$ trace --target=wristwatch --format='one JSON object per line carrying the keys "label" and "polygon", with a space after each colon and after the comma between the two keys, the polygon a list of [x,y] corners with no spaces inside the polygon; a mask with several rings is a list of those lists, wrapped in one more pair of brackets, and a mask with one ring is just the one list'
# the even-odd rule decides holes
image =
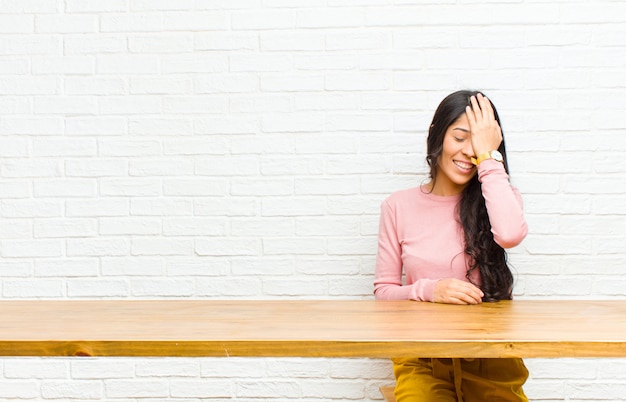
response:
{"label": "wristwatch", "polygon": [[472,157],[471,160],[474,165],[478,165],[483,161],[488,159],[492,159],[498,162],[504,162],[502,154],[498,151],[497,150],[493,150],[488,152],[480,154],[476,158]]}

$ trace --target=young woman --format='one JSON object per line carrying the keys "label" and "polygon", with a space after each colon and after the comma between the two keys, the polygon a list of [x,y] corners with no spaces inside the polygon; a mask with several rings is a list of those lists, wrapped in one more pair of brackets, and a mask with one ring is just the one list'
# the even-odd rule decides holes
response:
{"label": "young woman", "polygon": [[[407,299],[419,301],[459,304],[478,304],[484,301],[494,301],[512,298],[513,276],[508,266],[505,249],[518,245],[528,233],[520,195],[509,181],[504,140],[497,112],[490,100],[480,92],[458,91],[447,96],[438,107],[429,130],[426,159],[430,169],[430,180],[419,187],[396,192],[382,202],[374,290],[377,299]],[[521,359],[435,359],[423,357],[410,359],[393,359],[396,382],[395,396],[398,402],[437,401],[528,401],[521,387],[529,375]]]}

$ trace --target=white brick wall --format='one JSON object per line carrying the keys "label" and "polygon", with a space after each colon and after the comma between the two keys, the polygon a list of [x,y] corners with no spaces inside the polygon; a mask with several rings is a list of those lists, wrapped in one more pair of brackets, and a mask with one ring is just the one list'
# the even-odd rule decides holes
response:
{"label": "white brick wall", "polygon": [[[437,103],[449,92],[465,87],[485,90],[499,107],[506,136],[513,181],[523,193],[531,234],[510,256],[517,271],[517,298],[626,298],[626,119],[626,2],[619,0],[454,0],[442,1],[420,0],[4,0],[0,2],[0,291],[2,299],[121,298],[347,299],[371,298],[379,204],[388,193],[417,184],[424,178],[425,132]],[[206,399],[248,401],[379,401],[378,385],[391,383],[391,364],[385,360],[351,359],[80,359],[0,358],[0,401],[110,401],[195,402]],[[626,363],[621,359],[528,359],[531,375],[526,391],[533,401],[626,400]]]}

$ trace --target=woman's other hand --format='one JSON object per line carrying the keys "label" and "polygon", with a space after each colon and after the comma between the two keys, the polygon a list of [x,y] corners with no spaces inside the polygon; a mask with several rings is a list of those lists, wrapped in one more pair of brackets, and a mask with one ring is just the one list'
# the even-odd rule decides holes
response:
{"label": "woman's other hand", "polygon": [[453,278],[439,280],[435,285],[433,301],[437,303],[456,304],[478,304],[482,302],[483,292],[476,286],[468,282]]}
{"label": "woman's other hand", "polygon": [[498,149],[503,139],[501,128],[496,120],[491,102],[480,93],[476,96],[472,96],[470,99],[471,106],[466,106],[466,113],[468,120],[472,145],[476,157],[477,156]]}

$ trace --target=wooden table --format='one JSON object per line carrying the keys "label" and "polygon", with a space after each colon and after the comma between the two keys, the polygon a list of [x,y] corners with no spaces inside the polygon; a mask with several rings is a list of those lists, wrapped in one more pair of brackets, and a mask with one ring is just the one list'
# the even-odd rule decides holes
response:
{"label": "wooden table", "polygon": [[521,301],[490,303],[474,306],[458,306],[407,301],[336,300],[332,301],[157,301],[100,300],[96,301],[0,301],[0,356],[228,356],[373,357],[380,358],[410,356],[441,357],[626,357],[626,301]]}

